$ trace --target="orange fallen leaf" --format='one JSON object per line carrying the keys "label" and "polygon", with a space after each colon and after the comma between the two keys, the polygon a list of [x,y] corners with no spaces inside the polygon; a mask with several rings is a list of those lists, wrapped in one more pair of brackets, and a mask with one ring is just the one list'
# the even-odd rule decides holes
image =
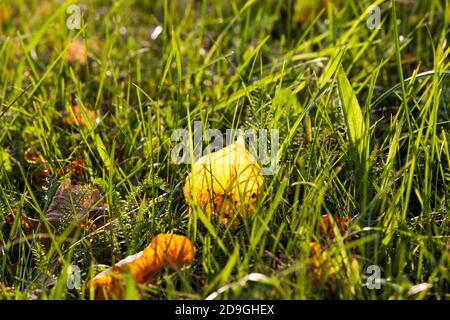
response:
{"label": "orange fallen leaf", "polygon": [[33,172],[34,181],[39,188],[46,189],[48,188],[50,182],[51,174],[50,168],[47,161],[34,147],[30,147],[25,150],[24,155],[24,159],[27,163],[29,165],[33,167],[35,171]]}
{"label": "orange fallen leaf", "polygon": [[[39,221],[39,220],[29,218],[28,216],[23,213],[21,213],[20,222],[21,226],[26,235],[32,234],[34,228],[38,225]],[[11,228],[17,215],[17,208],[12,208],[12,213],[7,216],[6,217],[6,224]]]}
{"label": "orange fallen leaf", "polygon": [[64,114],[63,119],[64,122],[70,124],[77,126],[86,127],[90,124],[95,124],[97,120],[97,113],[93,110],[86,107],[81,108],[78,103],[77,99],[73,99],[71,108],[72,110]]}
{"label": "orange fallen leaf", "polygon": [[96,299],[123,298],[124,294],[125,286],[123,282],[123,275],[129,273],[136,283],[144,284],[148,284],[156,282],[162,269],[167,268],[175,270],[186,264],[194,263],[195,249],[191,241],[184,236],[172,234],[158,234],[146,249],[136,254],[128,257],[120,261],[107,270],[99,274],[87,283],[87,288],[93,292]]}
{"label": "orange fallen leaf", "polygon": [[58,167],[56,170],[57,175],[61,177],[66,175],[70,173],[73,174],[74,177],[78,177],[82,176],[83,172],[86,167],[86,160],[82,158],[71,161],[67,166],[66,166],[60,169]]}
{"label": "orange fallen leaf", "polygon": [[[328,215],[324,214],[321,218],[320,227],[322,234],[327,237],[331,239],[335,238],[335,233],[333,229],[333,226]],[[352,220],[352,218],[344,218],[336,216],[333,216],[333,220],[335,221],[338,228],[341,234],[344,234],[347,230],[349,225]]]}
{"label": "orange fallen leaf", "polygon": [[97,229],[98,227],[94,220],[92,219],[88,219],[86,223],[82,222],[80,224],[80,228],[81,228],[87,233],[88,233]]}
{"label": "orange fallen leaf", "polygon": [[82,65],[86,63],[87,59],[86,47],[83,41],[79,39],[76,39],[69,42],[64,57],[65,60],[69,62],[76,62]]}
{"label": "orange fallen leaf", "polygon": [[165,268],[175,269],[179,266],[186,264],[190,264],[194,262],[195,249],[190,240],[185,237],[180,235],[170,234],[159,234],[154,238],[149,247],[162,256],[163,261]]}

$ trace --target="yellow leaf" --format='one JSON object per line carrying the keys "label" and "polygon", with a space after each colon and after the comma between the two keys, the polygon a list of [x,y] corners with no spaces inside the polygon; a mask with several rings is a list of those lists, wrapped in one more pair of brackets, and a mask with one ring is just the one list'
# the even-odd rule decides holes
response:
{"label": "yellow leaf", "polygon": [[[189,205],[197,204],[208,217],[215,216],[219,217],[222,223],[227,224],[233,217],[242,218],[248,218],[254,213],[258,196],[260,195],[263,189],[264,179],[260,172],[261,170],[256,161],[246,148],[242,140],[230,145],[218,151],[207,155],[197,160],[188,176],[183,190],[185,198]],[[239,224],[239,219],[235,219],[235,223]]]}
{"label": "yellow leaf", "polygon": [[[310,251],[310,255],[309,266],[313,272],[316,278],[321,281],[328,280],[338,277],[345,277],[345,264],[342,256],[336,256],[331,253],[330,249],[316,242],[311,242],[309,245]],[[352,272],[357,272],[359,267],[359,263],[356,257],[352,256],[349,260],[349,266]]]}

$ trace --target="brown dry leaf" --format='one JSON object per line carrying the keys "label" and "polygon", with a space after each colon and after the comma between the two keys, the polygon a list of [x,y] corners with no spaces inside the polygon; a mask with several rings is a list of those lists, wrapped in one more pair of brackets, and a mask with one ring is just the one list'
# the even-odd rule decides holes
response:
{"label": "brown dry leaf", "polygon": [[[48,209],[44,214],[48,224],[41,224],[40,233],[36,233],[36,227],[40,224],[41,220],[31,218],[22,213],[20,219],[22,229],[27,236],[37,237],[44,246],[50,245],[51,240],[49,236],[50,231],[60,234],[68,227],[72,227],[70,235],[74,234],[76,230],[83,230],[89,232],[94,230],[108,222],[105,205],[101,200],[102,198],[100,191],[97,187],[90,185],[73,185],[71,179],[65,179],[58,188],[52,200]],[[13,213],[6,217],[6,225],[12,226],[17,215],[17,210],[13,208]],[[67,237],[66,241],[72,239]]]}
{"label": "brown dry leaf", "polygon": [[24,157],[25,161],[29,164],[46,164],[47,162],[42,155],[38,153],[36,149],[32,147],[29,148],[24,151]]}
{"label": "brown dry leaf", "polygon": [[231,219],[235,217],[235,225],[239,224],[239,219],[251,217],[255,211],[257,200],[263,189],[264,181],[260,167],[254,158],[245,147],[243,139],[241,139],[227,147],[202,157],[197,160],[188,176],[183,190],[184,196],[188,204],[192,206],[194,204],[198,205],[208,217],[213,216],[219,217],[222,223],[228,224]]}
{"label": "brown dry leaf", "polygon": [[44,166],[40,168],[35,170],[33,176],[35,181],[38,188],[45,190],[47,190],[49,186],[51,177],[51,173],[47,165],[44,165]]}
{"label": "brown dry leaf", "polygon": [[72,104],[72,111],[65,114],[63,120],[66,123],[77,126],[86,127],[90,125],[95,124],[97,120],[97,113],[89,108],[85,107],[82,110],[75,98]]}
{"label": "brown dry leaf", "polygon": [[63,230],[70,225],[76,225],[80,226],[83,222],[85,225],[89,218],[97,217],[103,214],[105,210],[104,203],[101,202],[101,194],[99,189],[91,185],[73,185],[70,179],[64,179],[58,188],[47,211],[45,213],[48,222],[58,229],[59,232]]}
{"label": "brown dry leaf", "polygon": [[66,107],[66,110],[56,111],[53,116],[53,120],[62,125],[71,125],[79,127],[90,127],[97,123],[99,119],[99,112],[91,109],[85,105],[80,105],[77,98],[73,97],[71,103],[71,105]]}
{"label": "brown dry leaf", "polygon": [[87,59],[87,52],[86,47],[83,40],[77,39],[73,39],[75,40],[70,41],[67,47],[64,57],[65,60],[69,62],[76,62],[82,65],[86,63]]}
{"label": "brown dry leaf", "polygon": [[60,169],[58,167],[56,170],[57,175],[61,177],[66,175],[71,173],[74,177],[78,177],[82,176],[83,172],[86,167],[86,161],[84,158],[80,158],[72,161],[66,166]]}
{"label": "brown dry leaf", "polygon": [[34,181],[38,187],[38,188],[47,189],[50,182],[51,174],[49,167],[48,162],[34,147],[29,147],[31,148],[26,149],[24,153],[24,159],[29,165],[33,167],[34,171],[33,175]]}
{"label": "brown dry leaf", "polygon": [[194,263],[195,249],[191,241],[184,236],[172,234],[158,234],[146,249],[136,254],[128,257],[120,261],[107,270],[99,274],[87,283],[87,288],[93,291],[95,299],[123,298],[125,285],[123,282],[123,274],[130,274],[136,283],[145,284],[155,283],[159,276],[160,271],[164,268],[175,270],[186,264]]}
{"label": "brown dry leaf", "polygon": [[82,228],[86,233],[97,230],[99,226],[98,225],[94,219],[89,219],[85,222],[87,223],[81,222],[80,224],[80,228]]}
{"label": "brown dry leaf", "polygon": [[[21,213],[20,222],[23,231],[24,231],[26,235],[30,235],[38,224],[39,220],[34,219],[30,218],[26,215],[23,213]],[[6,224],[11,228],[17,215],[17,208],[12,208],[12,213],[6,217]]]}
{"label": "brown dry leaf", "polygon": [[[327,214],[325,214],[321,216],[321,218],[320,227],[322,235],[331,239],[335,238],[335,233],[333,229],[333,226]],[[333,220],[334,220],[338,228],[340,233],[343,234],[346,232],[352,219],[353,218],[347,217],[349,218],[344,218],[336,216],[333,216]]]}

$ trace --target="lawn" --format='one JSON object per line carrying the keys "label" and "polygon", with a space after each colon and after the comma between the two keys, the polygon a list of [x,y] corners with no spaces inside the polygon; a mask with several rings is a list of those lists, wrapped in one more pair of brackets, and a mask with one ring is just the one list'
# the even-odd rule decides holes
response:
{"label": "lawn", "polygon": [[[127,270],[120,272],[121,293],[111,298],[140,299],[450,299],[450,90],[449,1],[263,0],[248,1],[186,0],[50,1],[1,0],[0,5],[0,299],[92,299],[97,297],[88,284],[97,274],[148,247],[158,234],[180,234],[195,247],[193,259],[175,265],[166,263],[141,282]],[[248,198],[242,191],[224,221],[222,206],[213,214],[184,195],[190,171],[196,176],[194,160],[210,153],[207,132],[225,136],[232,129],[256,133],[258,141],[263,141],[263,157],[246,139],[246,147],[261,168],[264,184]],[[181,160],[174,155],[183,141],[187,147]],[[239,215],[238,204],[252,201]],[[238,155],[245,158],[247,150],[239,149]]]}

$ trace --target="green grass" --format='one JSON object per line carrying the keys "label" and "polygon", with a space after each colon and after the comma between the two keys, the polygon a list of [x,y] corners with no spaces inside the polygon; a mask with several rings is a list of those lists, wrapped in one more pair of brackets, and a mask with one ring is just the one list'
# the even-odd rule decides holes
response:
{"label": "green grass", "polygon": [[[144,288],[145,299],[203,299],[212,294],[223,299],[449,299],[450,227],[449,40],[450,1],[375,1],[381,7],[381,28],[370,30],[366,27],[368,1],[186,1],[79,1],[83,17],[80,31],[66,29],[67,7],[58,1],[0,1],[0,8],[0,296],[4,299],[86,299],[85,291],[67,288],[67,269],[70,264],[80,267],[82,285],[106,267],[145,248],[157,233],[184,233],[197,247],[196,262],[176,272],[166,270],[155,284]],[[280,135],[279,171],[266,178],[265,189],[254,216],[236,229],[225,227],[198,212],[191,218],[181,190],[191,166],[171,162],[172,134],[177,128],[192,128],[193,121],[201,121],[203,128],[279,129]],[[36,234],[46,228],[45,214],[62,179],[56,171],[81,158],[86,160],[86,167],[75,183],[99,185],[111,227],[91,232],[70,229],[50,232],[50,240],[26,235],[20,220],[21,213],[40,222]],[[336,238],[324,239],[318,226],[322,215],[353,218],[350,227],[341,234],[335,224]],[[324,268],[338,270],[333,276],[319,275],[311,268],[310,242],[319,242],[327,251],[328,262]],[[77,36],[87,46],[87,64],[68,62],[64,57],[69,41]],[[87,125],[81,127],[63,120],[76,97]],[[371,273],[366,272],[369,265],[381,267],[382,287],[374,291],[364,286]],[[38,179],[44,164],[30,162],[24,154],[31,147],[47,161],[48,179],[43,182]],[[88,108],[99,112],[99,122],[89,122]],[[163,31],[154,41],[150,36],[157,25]],[[312,122],[312,139],[308,138],[307,118]],[[126,298],[138,297],[131,285]],[[352,256],[358,260],[358,267],[352,267]],[[16,220],[8,220],[15,211]]]}

